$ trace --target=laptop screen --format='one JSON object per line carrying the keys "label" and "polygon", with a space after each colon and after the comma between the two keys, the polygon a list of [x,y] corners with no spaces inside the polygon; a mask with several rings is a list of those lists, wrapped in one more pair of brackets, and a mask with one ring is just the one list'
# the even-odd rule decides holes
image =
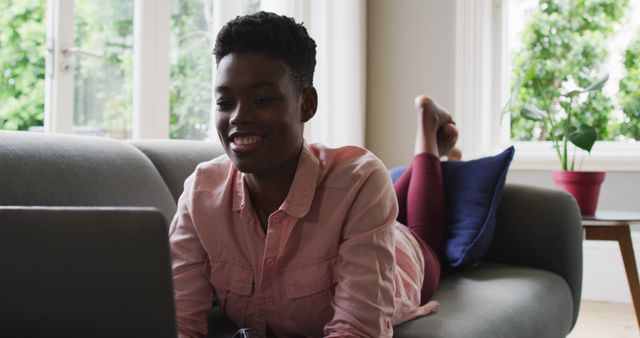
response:
{"label": "laptop screen", "polygon": [[175,313],[166,222],[158,210],[150,208],[0,207],[0,337],[176,337]]}

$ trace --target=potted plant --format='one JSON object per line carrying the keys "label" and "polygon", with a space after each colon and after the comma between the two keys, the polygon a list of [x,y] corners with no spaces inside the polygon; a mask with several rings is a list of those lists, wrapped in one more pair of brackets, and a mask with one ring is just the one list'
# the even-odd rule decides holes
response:
{"label": "potted plant", "polygon": [[[561,165],[561,170],[553,171],[552,176],[556,185],[572,194],[576,199],[583,215],[594,215],[596,208],[601,184],[605,176],[605,172],[597,171],[575,171],[576,149],[579,148],[589,153],[597,139],[597,131],[591,126],[581,121],[577,121],[577,117],[574,113],[574,101],[580,96],[601,90],[610,76],[606,75],[595,81],[585,88],[579,88],[563,93],[549,101],[549,106],[544,110],[532,104],[526,103],[522,104],[521,109],[522,116],[527,119],[544,123],[549,131],[550,138]],[[564,114],[556,107],[560,106],[564,109]],[[573,144],[573,149],[569,148],[569,143]]]}

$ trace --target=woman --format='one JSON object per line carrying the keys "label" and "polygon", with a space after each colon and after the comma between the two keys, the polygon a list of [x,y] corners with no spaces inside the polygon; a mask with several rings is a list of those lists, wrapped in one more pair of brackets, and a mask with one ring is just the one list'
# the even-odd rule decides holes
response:
{"label": "woman", "polygon": [[201,164],[186,182],[170,232],[178,326],[181,337],[203,337],[207,332],[206,315],[214,300],[238,326],[247,327],[267,336],[352,337],[391,337],[394,325],[431,312],[438,304],[429,301],[438,284],[440,269],[438,257],[443,247],[443,195],[439,156],[453,148],[458,134],[450,116],[427,97],[418,97],[418,135],[413,163],[394,188],[384,165],[369,152],[358,147],[328,148],[321,145],[307,145],[303,138],[303,126],[316,112],[318,94],[312,84],[315,64],[315,44],[303,26],[286,17],[262,12],[232,20],[219,33],[214,51],[218,68],[215,91],[217,104],[216,127],[226,155]]}

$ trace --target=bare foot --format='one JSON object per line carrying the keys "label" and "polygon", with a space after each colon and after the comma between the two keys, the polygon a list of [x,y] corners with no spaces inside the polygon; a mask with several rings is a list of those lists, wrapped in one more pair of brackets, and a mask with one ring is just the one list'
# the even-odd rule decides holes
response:
{"label": "bare foot", "polygon": [[446,156],[450,159],[461,159],[461,153],[460,156],[454,154],[450,154],[454,149],[458,151],[455,147],[458,137],[458,132],[457,128],[452,121],[443,125],[438,129],[437,136],[437,142],[438,146],[439,154]]}
{"label": "bare foot", "polygon": [[415,154],[426,152],[439,156],[447,154],[453,147],[457,140],[458,132],[450,114],[443,109],[432,99],[426,96],[418,96],[415,100],[415,105],[417,110],[418,116],[415,150]]}
{"label": "bare foot", "polygon": [[447,156],[447,160],[461,160],[462,158],[462,154],[460,150],[458,148],[454,147],[453,146],[447,153],[445,153],[446,158]]}

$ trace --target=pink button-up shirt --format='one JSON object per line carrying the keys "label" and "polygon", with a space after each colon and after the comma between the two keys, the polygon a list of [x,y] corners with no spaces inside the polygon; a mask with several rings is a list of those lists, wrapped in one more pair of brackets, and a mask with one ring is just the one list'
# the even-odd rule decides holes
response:
{"label": "pink button-up shirt", "polygon": [[335,149],[305,144],[300,156],[292,185],[285,201],[268,219],[268,228],[265,234],[253,209],[244,179],[244,174],[235,169],[226,155],[201,164],[187,180],[170,228],[170,237],[178,325],[181,337],[201,337],[216,327],[207,328],[206,315],[214,300],[239,327],[249,327],[264,333],[268,328],[278,336],[335,337],[392,337],[393,325],[429,313],[437,304],[419,305],[424,269],[424,259],[418,243],[405,226],[396,222],[397,202],[389,175],[381,161],[364,149],[353,147]]}

